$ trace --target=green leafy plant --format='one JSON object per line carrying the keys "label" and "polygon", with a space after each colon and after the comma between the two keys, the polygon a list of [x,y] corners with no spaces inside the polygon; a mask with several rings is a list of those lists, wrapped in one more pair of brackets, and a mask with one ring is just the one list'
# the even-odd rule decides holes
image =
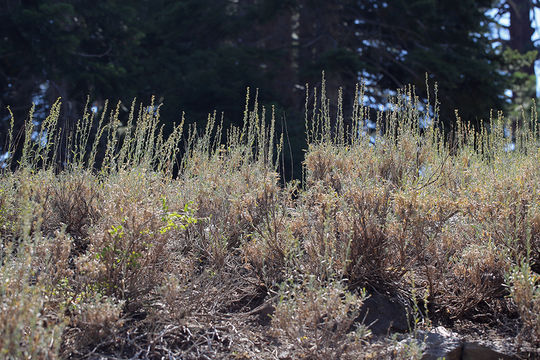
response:
{"label": "green leafy plant", "polygon": [[162,217],[162,221],[166,224],[159,229],[160,233],[163,234],[173,229],[178,229],[185,230],[191,225],[197,224],[197,219],[193,215],[195,211],[191,206],[193,205],[193,202],[190,202],[184,205],[183,212],[180,213],[176,212],[170,212],[166,203],[166,198],[162,197],[163,210],[166,214]]}

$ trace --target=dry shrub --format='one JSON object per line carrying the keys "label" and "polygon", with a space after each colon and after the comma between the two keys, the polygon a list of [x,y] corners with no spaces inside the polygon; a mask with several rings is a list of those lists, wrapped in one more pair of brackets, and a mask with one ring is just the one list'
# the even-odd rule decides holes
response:
{"label": "dry shrub", "polygon": [[48,291],[44,285],[36,282],[36,277],[31,265],[33,255],[29,246],[19,245],[17,256],[3,262],[0,272],[0,353],[2,358],[9,359],[58,359],[58,351],[60,344],[60,339],[63,329],[63,319],[48,307]]}
{"label": "dry shrub", "polygon": [[487,181],[483,184],[462,191],[463,197],[465,197],[463,211],[469,218],[471,222],[489,234],[491,238],[497,245],[507,249],[514,260],[518,261],[526,256],[529,251],[532,255],[534,263],[540,262],[540,228],[537,223],[540,216],[540,210],[538,205],[540,197],[537,187],[537,183],[540,179],[538,172],[531,173],[528,164],[500,176]]}
{"label": "dry shrub", "polygon": [[121,354],[130,352],[131,341],[128,334],[136,332],[143,328],[149,329],[148,324],[141,320],[148,316],[156,298],[164,296],[159,290],[170,272],[182,266],[191,272],[184,276],[190,277],[195,259],[190,259],[186,248],[189,241],[189,230],[197,222],[189,205],[179,205],[171,182],[143,169],[135,169],[108,176],[98,184],[101,194],[98,204],[100,212],[87,237],[88,243],[87,251],[74,259],[72,275],[57,282],[56,291],[59,295],[59,300],[66,309],[70,317],[69,329],[64,333],[63,356],[83,356],[94,350],[97,354]]}
{"label": "dry shrub", "polygon": [[28,240],[35,235],[40,236],[40,231],[43,220],[43,209],[44,197],[43,195],[45,186],[51,179],[51,174],[45,172],[41,172],[34,174],[30,171],[26,169],[17,172],[11,175],[2,176],[3,201],[5,207],[3,210],[3,225],[2,238],[4,246],[11,244],[13,245],[12,250],[16,251],[18,245]]}
{"label": "dry shrub", "polygon": [[86,249],[88,240],[87,239],[89,229],[99,217],[99,210],[98,205],[101,201],[99,192],[100,188],[97,179],[90,172],[83,172],[81,173],[74,173],[62,174],[46,184],[45,195],[42,231],[47,234],[51,234],[55,231],[62,229],[71,236],[74,242],[73,251],[77,254],[83,253]]}
{"label": "dry shrub", "polygon": [[240,312],[255,306],[260,297],[266,295],[264,284],[260,282],[253,270],[246,266],[242,266],[236,257],[230,255],[223,266],[206,266],[201,269],[196,258],[186,258],[181,266],[175,266],[157,291],[161,299],[162,305],[158,310],[160,322],[179,321],[185,318],[204,314],[209,315],[224,314],[232,312]]}
{"label": "dry shrub", "polygon": [[401,188],[415,181],[419,176],[419,170],[433,158],[431,144],[426,143],[426,139],[421,139],[420,135],[410,130],[400,133],[397,139],[387,139],[376,151],[374,155],[375,161],[371,171],[373,176],[384,179]]}
{"label": "dry shrub", "polygon": [[280,290],[279,298],[272,321],[272,333],[282,343],[282,347],[291,349],[293,358],[322,359],[334,359],[349,358],[348,353],[358,353],[363,346],[363,342],[369,337],[369,331],[362,324],[355,324],[360,308],[365,298],[365,294],[356,295],[350,292],[339,282],[333,281],[326,283],[322,283],[313,276],[299,283],[285,283]]}
{"label": "dry shrub", "polygon": [[[321,180],[315,181],[308,172],[308,181],[311,185],[301,194],[298,208],[303,220],[302,225],[295,224],[295,235],[304,240],[303,244],[313,266],[310,271],[319,275],[328,271],[344,275],[351,283],[368,284],[377,287],[394,287],[407,271],[417,265],[425,266],[436,261],[435,256],[437,240],[445,224],[458,212],[458,208],[451,198],[426,189],[400,189],[389,181],[356,177],[353,169],[352,173],[337,173],[332,181]],[[347,157],[351,155],[342,149],[342,156]],[[335,183],[340,183],[341,190],[336,190]],[[308,161],[312,155],[307,154]],[[318,152],[317,157],[323,156]]]}
{"label": "dry shrub", "polygon": [[345,277],[353,284],[371,284],[375,286],[385,285],[395,280],[394,267],[395,257],[389,256],[390,239],[386,231],[386,225],[390,204],[388,188],[381,186],[365,184],[367,186],[349,187],[341,197],[320,185],[315,185],[302,197],[305,220],[301,235],[307,258],[307,267],[313,273],[328,276],[338,274]]}
{"label": "dry shrub", "polygon": [[295,265],[299,252],[299,240],[292,232],[292,218],[295,214],[293,197],[297,190],[297,183],[292,183],[284,188],[280,188],[275,181],[261,188],[258,192],[248,194],[244,199],[244,207],[241,217],[250,223],[250,233],[242,247],[243,256],[245,261],[251,264],[260,277],[271,287],[283,280],[288,268]]}
{"label": "dry shrub", "polygon": [[196,205],[198,218],[203,219],[200,226],[200,236],[210,244],[218,238],[225,242],[224,247],[228,250],[239,247],[243,241],[243,237],[251,231],[253,226],[262,221],[262,217],[269,208],[261,208],[261,206],[270,206],[270,203],[262,205],[261,201],[270,201],[279,191],[278,176],[274,171],[268,170],[264,164],[247,162],[236,155],[239,150],[230,152],[219,152],[204,161],[200,159],[201,154],[193,154],[188,161],[191,165],[182,178],[181,186],[186,197]]}
{"label": "dry shrub", "polygon": [[76,263],[80,286],[85,287],[89,286],[94,287],[103,295],[114,296],[122,300],[127,300],[130,306],[135,306],[142,297],[160,284],[163,273],[167,271],[169,254],[167,250],[172,237],[183,231],[183,214],[166,212],[163,208],[159,194],[160,180],[142,171],[134,171],[116,179],[112,178],[110,182],[104,185],[104,195],[108,200],[101,204],[102,216],[90,235],[87,253],[77,258]]}
{"label": "dry shrub", "polygon": [[530,341],[536,346],[540,346],[540,276],[532,271],[530,265],[524,261],[518,266],[514,266],[509,273],[507,279],[507,283],[510,287],[511,296],[517,307],[523,325],[520,336],[524,339]]}
{"label": "dry shrub", "polygon": [[[179,150],[180,128],[167,141],[159,131],[158,112],[130,113],[125,138],[118,138],[118,112],[111,114],[111,125],[100,121],[93,146],[92,124],[87,116],[72,138],[79,152],[92,147],[91,154],[79,153],[63,173],[55,174],[48,151],[33,143],[16,173],[0,173],[0,232],[2,248],[2,308],[1,345],[8,357],[56,357],[62,321],[67,318],[61,352],[63,357],[177,357],[188,358],[244,356],[230,349],[248,349],[249,357],[273,357],[264,321],[255,325],[253,313],[262,304],[274,304],[276,297],[270,296],[285,279],[305,279],[283,285],[271,325],[272,332],[291,357],[330,358],[419,357],[419,347],[380,348],[389,342],[366,345],[365,328],[353,329],[364,295],[352,293],[365,286],[410,297],[418,316],[432,316],[434,321],[468,320],[496,325],[517,308],[525,337],[528,333],[538,339],[538,271],[540,264],[540,171],[537,139],[531,137],[513,153],[505,151],[504,125],[491,122],[490,133],[474,134],[458,121],[450,146],[442,140],[428,111],[421,115],[413,89],[407,89],[378,117],[379,123],[374,145],[362,130],[367,109],[355,108],[351,128],[344,127],[342,115],[335,123],[329,118],[328,99],[321,98],[322,110],[313,109],[314,124],[309,124],[303,188],[294,183],[281,187],[276,165],[281,144],[274,141],[274,117],[269,123],[257,111],[245,111],[245,126],[223,132],[213,116],[201,137],[191,128],[177,178],[170,179]],[[247,343],[256,332],[263,352],[233,344],[232,339]],[[104,159],[98,175],[90,171],[98,159]]]}
{"label": "dry shrub", "polygon": [[504,306],[502,310],[507,311],[504,304],[504,298],[507,293],[503,285],[505,272],[508,266],[501,252],[492,244],[479,244],[478,238],[471,240],[471,244],[457,254],[449,258],[449,262],[443,265],[443,271],[434,271],[431,278],[434,284],[430,294],[437,311],[442,311],[453,320],[466,318],[484,322],[489,321],[489,314],[501,312],[500,306]]}
{"label": "dry shrub", "polygon": [[122,304],[111,298],[101,298],[98,294],[86,299],[76,308],[71,316],[70,323],[63,335],[62,349],[62,358],[78,358],[87,357],[95,352],[99,352],[104,349],[106,350],[114,344],[117,336],[124,322],[121,318],[122,312]]}
{"label": "dry shrub", "polygon": [[343,178],[356,171],[358,165],[352,157],[348,156],[348,152],[336,147],[329,146],[322,144],[318,145],[310,144],[304,163],[306,174],[306,182],[310,185],[320,182],[329,187],[334,189],[339,193],[342,189],[342,182]]}
{"label": "dry shrub", "polygon": [[[49,286],[54,289],[60,284],[62,284],[72,280],[74,275],[73,256],[72,248],[73,244],[73,240],[70,235],[58,230],[51,236],[45,237],[35,243],[35,255],[32,259],[32,268],[38,271],[36,275],[40,282]],[[64,301],[66,298],[58,299],[54,290],[51,295],[50,301]]]}
{"label": "dry shrub", "polygon": [[[243,333],[239,333],[236,327],[242,324],[233,315],[249,310],[260,295],[260,285],[253,272],[237,263],[235,257],[229,256],[225,264],[221,266],[202,266],[198,260],[190,254],[186,256],[177,256],[167,275],[146,304],[143,312],[127,314],[113,324],[116,330],[101,338],[102,344],[99,354],[114,354],[118,357],[141,358],[159,358],[166,357],[195,359],[206,356],[210,358],[230,358],[230,351],[233,344],[231,337],[241,341],[245,340]],[[239,314],[238,318],[247,320],[247,316]]]}
{"label": "dry shrub", "polygon": [[176,184],[182,191],[182,200],[192,202],[196,208],[195,215],[199,221],[193,229],[191,249],[202,264],[218,268],[225,265],[231,253],[243,253],[245,260],[251,263],[261,276],[271,283],[282,279],[283,267],[290,249],[286,232],[287,220],[287,206],[291,201],[294,185],[289,190],[280,188],[279,177],[273,165],[265,158],[254,154],[254,148],[237,139],[230,146],[210,149],[202,144],[195,145],[194,150],[186,156],[184,170]]}
{"label": "dry shrub", "polygon": [[311,263],[320,269],[310,269],[314,273],[331,272],[341,274],[353,283],[368,284],[377,287],[395,287],[405,273],[418,263],[425,265],[430,261],[428,252],[433,252],[434,243],[443,225],[458,211],[453,201],[429,188],[439,178],[444,156],[433,152],[433,138],[421,138],[406,121],[402,128],[393,129],[399,137],[390,136],[374,146],[354,139],[352,146],[324,142],[310,145],[305,162],[307,188],[301,195],[302,203],[298,205],[304,221],[297,234],[302,239]]}
{"label": "dry shrub", "polygon": [[15,198],[14,180],[14,176],[4,176],[0,184],[0,236],[2,239],[2,246],[7,245],[8,239],[10,239],[14,236],[17,205],[15,207],[16,196]]}
{"label": "dry shrub", "polygon": [[529,242],[530,246],[531,262],[531,267],[533,271],[540,274],[540,201],[530,209],[531,214],[530,219],[530,238]]}

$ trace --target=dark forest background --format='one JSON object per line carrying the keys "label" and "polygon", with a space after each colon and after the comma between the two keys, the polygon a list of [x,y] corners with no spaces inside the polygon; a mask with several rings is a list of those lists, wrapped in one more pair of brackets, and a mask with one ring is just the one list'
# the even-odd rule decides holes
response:
{"label": "dark forest background", "polygon": [[286,130],[285,156],[287,177],[297,176],[305,145],[304,108],[306,84],[311,88],[321,87],[321,73],[325,72],[328,97],[335,102],[342,86],[345,114],[352,109],[357,82],[364,82],[366,91],[365,103],[376,112],[397,89],[409,84],[414,85],[421,100],[426,98],[426,73],[431,84],[438,84],[440,122],[446,130],[451,129],[458,109],[460,118],[476,125],[489,118],[490,111],[503,110],[518,121],[522,107],[528,111],[536,94],[534,63],[537,57],[534,35],[536,0],[391,0],[387,1],[285,0],[145,0],[120,1],[0,0],[0,149],[5,156],[5,143],[10,122],[9,105],[15,119],[15,135],[20,134],[32,102],[36,104],[34,126],[38,127],[53,102],[61,96],[63,104],[61,116],[63,128],[72,127],[81,116],[88,95],[92,110],[101,111],[105,100],[120,101],[125,118],[133,98],[147,103],[154,94],[157,105],[162,103],[161,118],[166,124],[178,123],[184,111],[187,121],[205,124],[209,112],[223,113],[226,124],[241,123],[247,87],[258,90],[258,102],[266,107],[275,106],[279,131]]}

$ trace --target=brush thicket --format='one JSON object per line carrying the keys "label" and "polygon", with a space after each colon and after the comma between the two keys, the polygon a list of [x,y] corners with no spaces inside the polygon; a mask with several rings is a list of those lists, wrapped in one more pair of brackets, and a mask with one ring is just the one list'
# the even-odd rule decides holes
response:
{"label": "brush thicket", "polygon": [[[499,113],[477,130],[457,118],[452,134],[440,132],[437,99],[421,103],[411,87],[399,92],[375,119],[368,119],[369,109],[363,105],[363,88],[359,86],[354,107],[349,113],[326,96],[324,86],[307,93],[305,115],[307,143],[302,182],[281,183],[278,166],[284,138],[276,133],[274,109],[265,109],[248,93],[242,127],[224,128],[221,116],[210,114],[204,131],[184,124],[184,118],[166,131],[159,118],[160,106],[151,101],[148,107],[133,102],[124,120],[120,104],[110,109],[107,102],[99,114],[86,110],[71,133],[58,127],[62,103],[55,103],[35,134],[32,109],[19,147],[15,145],[12,126],[7,147],[10,154],[0,175],[1,303],[0,352],[6,358],[77,358],[87,356],[151,357],[172,356],[194,358],[200,355],[225,358],[244,353],[249,357],[271,358],[271,348],[244,341],[245,333],[261,338],[272,337],[297,357],[401,356],[380,343],[370,343],[368,331],[357,316],[367,293],[375,291],[398,295],[411,303],[415,328],[463,320],[496,323],[497,317],[520,315],[521,340],[538,340],[540,241],[540,158],[537,114],[524,118],[513,137],[506,136],[511,123]],[[273,309],[272,320],[260,323],[271,331],[259,333],[245,314],[265,303]],[[367,133],[367,120],[377,124],[374,134]]]}

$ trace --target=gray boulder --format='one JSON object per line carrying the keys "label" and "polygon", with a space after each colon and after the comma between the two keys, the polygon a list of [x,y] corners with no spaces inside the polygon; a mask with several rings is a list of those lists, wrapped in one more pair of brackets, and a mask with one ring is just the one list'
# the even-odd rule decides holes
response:
{"label": "gray boulder", "polygon": [[458,360],[462,359],[463,342],[462,341],[458,334],[452,332],[441,326],[440,326],[426,333],[422,332],[424,336],[423,340],[421,335],[418,340],[423,341],[424,345],[423,360],[434,360],[443,358],[447,360]]}
{"label": "gray boulder", "polygon": [[454,360],[509,360],[520,359],[515,355],[507,353],[499,344],[489,344],[485,342],[480,343],[465,341],[457,334],[448,330],[441,326],[425,333],[421,331],[417,341],[423,342],[423,348],[424,348],[422,360],[435,360],[439,359]]}
{"label": "gray boulder", "polygon": [[372,294],[369,298],[365,300],[361,309],[360,310],[359,320],[369,327],[373,334],[378,335],[387,335],[388,333],[399,332],[403,333],[410,331],[410,325],[407,314],[410,313],[409,307],[404,302],[397,298],[393,298],[382,294]]}

